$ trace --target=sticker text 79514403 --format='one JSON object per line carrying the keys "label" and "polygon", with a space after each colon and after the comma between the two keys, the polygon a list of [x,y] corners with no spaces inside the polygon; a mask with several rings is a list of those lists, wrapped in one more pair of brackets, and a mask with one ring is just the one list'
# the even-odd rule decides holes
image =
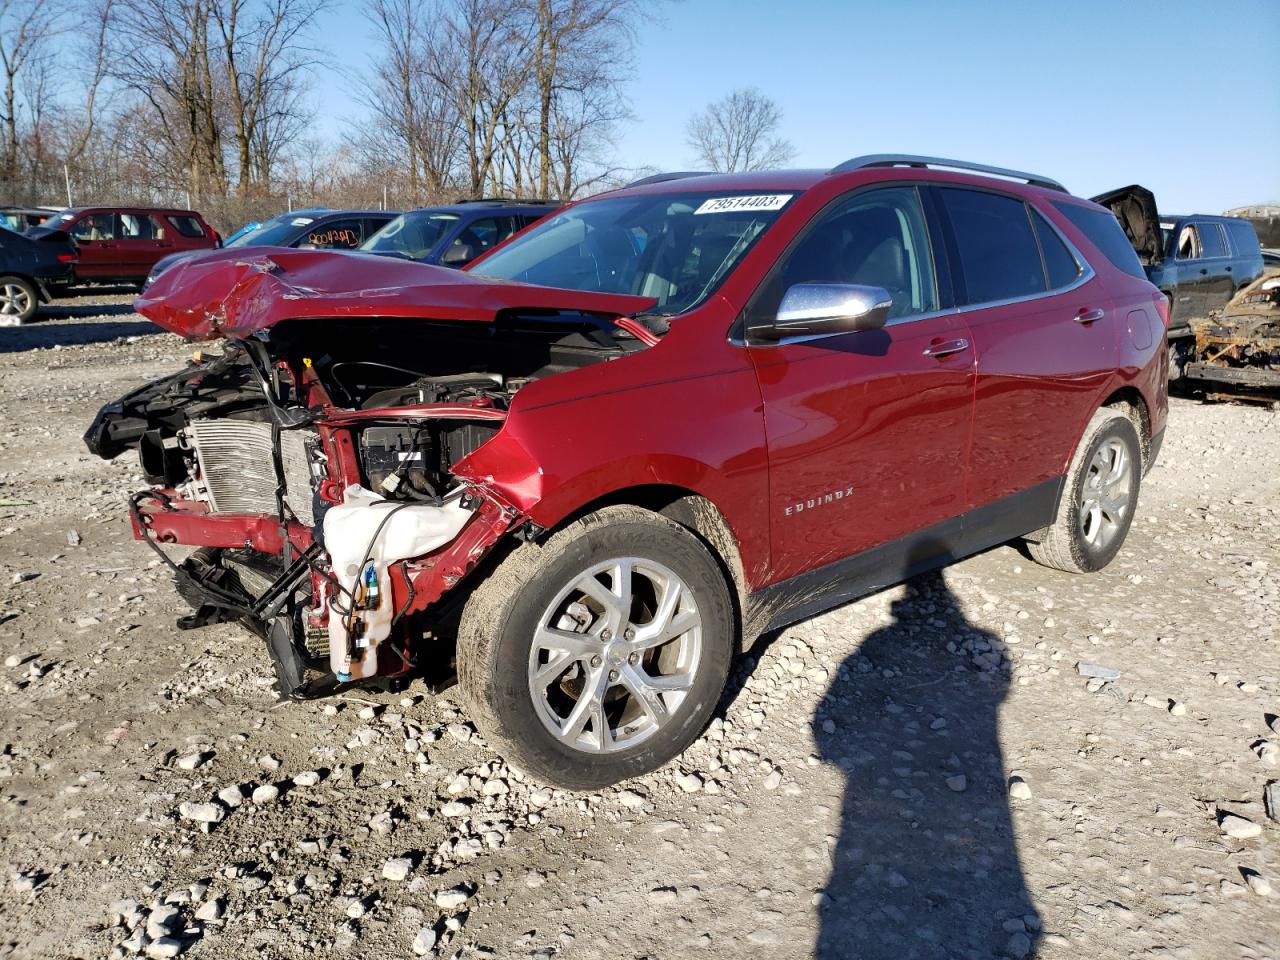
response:
{"label": "sticker text 79514403", "polygon": [[793,194],[782,194],[780,195],[746,195],[712,198],[705,201],[694,211],[694,215],[748,211],[775,211],[780,209],[792,198]]}

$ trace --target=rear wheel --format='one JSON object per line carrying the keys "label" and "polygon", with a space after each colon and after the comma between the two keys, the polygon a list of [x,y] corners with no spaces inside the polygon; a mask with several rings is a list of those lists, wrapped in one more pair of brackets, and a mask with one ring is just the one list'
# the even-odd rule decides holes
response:
{"label": "rear wheel", "polygon": [[477,724],[494,749],[516,767],[550,784],[570,789],[596,789],[657,768],[685,749],[706,725],[724,687],[733,647],[734,617],[728,587],[718,564],[698,539],[673,521],[637,507],[607,507],[564,528],[543,544],[524,544],[512,552],[471,594],[463,614],[458,643],[458,680]]}
{"label": "rear wheel", "polygon": [[0,326],[17,326],[26,322],[35,315],[38,305],[38,293],[30,282],[18,276],[2,276],[0,280]]}
{"label": "rear wheel", "polygon": [[1027,541],[1033,559],[1047,566],[1070,572],[1090,572],[1102,569],[1112,560],[1124,542],[1137,504],[1142,468],[1140,442],[1132,420],[1115,408],[1101,408],[1089,421],[1073,458],[1060,498],[1055,522],[1044,531],[1040,542]]}

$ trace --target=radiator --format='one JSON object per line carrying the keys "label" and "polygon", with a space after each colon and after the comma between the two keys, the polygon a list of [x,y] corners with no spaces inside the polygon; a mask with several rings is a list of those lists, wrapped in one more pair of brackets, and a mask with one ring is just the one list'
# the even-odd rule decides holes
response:
{"label": "radiator", "polygon": [[[276,482],[271,424],[228,419],[194,420],[186,430],[188,441],[195,450],[208,503],[213,513],[254,513],[276,515]],[[314,432],[301,430],[281,431],[281,457],[285,479],[285,501],[295,516],[307,526],[314,525],[312,494],[307,440],[315,438]]]}

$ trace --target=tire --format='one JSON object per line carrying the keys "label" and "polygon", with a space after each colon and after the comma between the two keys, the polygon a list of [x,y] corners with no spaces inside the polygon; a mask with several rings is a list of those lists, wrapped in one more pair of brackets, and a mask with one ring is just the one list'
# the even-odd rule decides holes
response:
{"label": "tire", "polygon": [[1026,542],[1031,556],[1042,565],[1073,573],[1094,572],[1107,566],[1123,544],[1137,506],[1142,471],[1141,444],[1133,423],[1125,414],[1115,408],[1102,408],[1095,413],[1086,426],[1069,468],[1057,508],[1056,519],[1044,532],[1040,542]]}
{"label": "tire", "polygon": [[0,277],[0,326],[18,326],[24,324],[35,315],[39,302],[37,290],[30,282],[20,277],[10,275]]}
{"label": "tire", "polygon": [[[512,551],[473,591],[464,608],[459,629],[457,657],[459,685],[476,724],[491,746],[513,766],[547,784],[573,790],[594,790],[654,770],[682,752],[705,728],[723,691],[733,651],[735,623],[729,589],[721,569],[705,546],[691,532],[660,515],[633,506],[611,506],[583,517],[552,535],[544,544],[524,543]],[[601,598],[618,597],[618,583],[631,583],[630,615]]]}

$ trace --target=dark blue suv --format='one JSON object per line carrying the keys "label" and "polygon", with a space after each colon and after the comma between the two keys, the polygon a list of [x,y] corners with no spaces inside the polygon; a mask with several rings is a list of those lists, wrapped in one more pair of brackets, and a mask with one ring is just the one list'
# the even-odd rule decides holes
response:
{"label": "dark blue suv", "polygon": [[[374,210],[338,210],[327,208],[309,208],[290,211],[238,232],[224,244],[225,248],[267,246],[347,250],[355,249],[397,217],[398,211]],[[144,289],[166,270],[178,263],[199,255],[206,251],[184,251],[167,256],[158,261],[147,276]]]}
{"label": "dark blue suv", "polygon": [[421,208],[401,214],[364,242],[360,249],[365,252],[460,268],[520,230],[553,212],[561,205],[559,201],[482,199],[435,207]]}

